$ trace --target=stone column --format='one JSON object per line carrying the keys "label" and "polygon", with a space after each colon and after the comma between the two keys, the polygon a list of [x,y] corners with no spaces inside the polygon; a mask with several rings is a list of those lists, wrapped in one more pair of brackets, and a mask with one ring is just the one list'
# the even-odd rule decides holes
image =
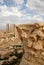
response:
{"label": "stone column", "polygon": [[9,32],[10,32],[10,27],[8,23],[6,26],[6,31]]}

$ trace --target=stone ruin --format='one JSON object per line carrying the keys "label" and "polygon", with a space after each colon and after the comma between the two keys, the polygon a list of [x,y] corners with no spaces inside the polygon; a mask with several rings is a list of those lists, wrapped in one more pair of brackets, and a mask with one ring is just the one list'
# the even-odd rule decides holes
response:
{"label": "stone ruin", "polygon": [[[2,51],[0,52],[0,62],[2,63],[0,65],[13,65],[14,63],[15,65],[19,65],[19,64],[18,64],[19,62],[18,61],[20,60],[21,62],[20,65],[44,65],[44,24],[38,24],[38,23],[35,23],[35,24],[29,24],[27,28],[27,25],[26,26],[24,26],[24,28],[21,28],[19,26],[16,26],[16,32],[18,33],[16,35],[18,37],[14,38],[14,34],[13,37],[10,36],[9,38],[8,35],[6,36],[7,37],[2,39],[2,40],[0,44],[4,45],[2,44],[2,41],[5,43],[7,43],[6,41],[4,41],[4,39],[6,40],[9,40],[8,43],[9,45],[8,46],[5,44],[4,51],[3,52]],[[20,40],[20,43],[23,43],[23,46],[20,45],[20,46],[19,45],[16,45],[19,39]],[[21,54],[22,60],[21,59],[19,59],[19,55],[17,53],[21,52],[22,54]],[[2,50],[3,46],[0,45],[0,47],[1,49],[0,50]],[[4,51],[7,51],[4,53]],[[14,43],[16,43],[15,45]],[[24,52],[24,50],[26,51]],[[22,55],[24,56],[22,57]],[[12,43],[13,43],[13,46]],[[18,62],[18,63],[15,62]],[[9,35],[11,35],[9,34]],[[12,40],[10,41],[10,40]],[[5,48],[7,48],[5,49]],[[10,50],[8,51],[8,50]],[[15,34],[15,33],[14,33]],[[17,40],[16,40],[17,39]],[[15,41],[16,40],[16,41]],[[17,41],[17,42],[16,42]],[[9,44],[10,43],[10,44]],[[7,46],[7,47],[6,47]],[[23,47],[24,46],[24,47]],[[16,63],[16,64],[15,63]]]}
{"label": "stone ruin", "polygon": [[22,63],[24,62],[25,65],[44,65],[44,24],[40,24],[36,23],[35,24],[31,24],[28,29],[28,34],[26,31],[27,29],[23,29],[23,30],[26,34],[27,37],[23,37],[22,35],[22,41],[24,44],[25,53],[23,57],[24,61],[22,61],[21,65],[24,65]]}

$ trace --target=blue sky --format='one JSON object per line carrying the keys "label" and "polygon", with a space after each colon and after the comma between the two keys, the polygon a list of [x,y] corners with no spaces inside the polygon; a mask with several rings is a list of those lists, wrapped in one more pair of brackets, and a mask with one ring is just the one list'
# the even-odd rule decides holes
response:
{"label": "blue sky", "polygon": [[44,22],[44,0],[0,0],[0,23],[15,23],[16,24],[27,23],[40,22]]}

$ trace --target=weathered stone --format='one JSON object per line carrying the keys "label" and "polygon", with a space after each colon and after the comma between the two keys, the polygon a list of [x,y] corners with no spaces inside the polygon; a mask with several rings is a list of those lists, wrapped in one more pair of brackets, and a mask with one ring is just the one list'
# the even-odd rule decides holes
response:
{"label": "weathered stone", "polygon": [[43,49],[42,42],[40,41],[36,42],[38,43],[33,43],[33,48],[37,50],[42,50]]}
{"label": "weathered stone", "polygon": [[41,55],[44,56],[44,52],[41,52]]}

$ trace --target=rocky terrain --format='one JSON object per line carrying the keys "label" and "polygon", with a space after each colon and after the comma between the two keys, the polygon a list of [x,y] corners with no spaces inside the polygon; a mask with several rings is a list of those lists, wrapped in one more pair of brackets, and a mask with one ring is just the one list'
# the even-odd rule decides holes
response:
{"label": "rocky terrain", "polygon": [[[0,65],[19,65],[22,59],[23,53],[24,55],[24,50],[23,46],[20,41],[19,38],[18,40],[16,36],[15,38],[15,33],[6,33],[8,34],[5,33],[4,35],[4,32],[0,38]],[[15,41],[16,41],[16,42],[15,43]]]}
{"label": "rocky terrain", "polygon": [[[25,65],[44,65],[44,24],[38,24],[36,23],[29,26],[29,28],[26,28],[22,30],[26,33],[27,37],[22,37],[23,40],[22,40],[24,44],[25,52],[23,59],[24,59],[21,64],[22,65],[23,65],[23,61]],[[28,29],[28,33],[27,31]]]}
{"label": "rocky terrain", "polygon": [[[19,26],[16,26],[16,28],[15,33],[6,33],[5,35],[5,33],[2,35],[0,35],[0,65],[14,65],[12,64],[19,65],[44,65],[44,24],[40,24],[36,23],[35,24],[31,24]],[[25,50],[25,54],[24,52]],[[3,37],[3,35],[4,35],[4,36]]]}

